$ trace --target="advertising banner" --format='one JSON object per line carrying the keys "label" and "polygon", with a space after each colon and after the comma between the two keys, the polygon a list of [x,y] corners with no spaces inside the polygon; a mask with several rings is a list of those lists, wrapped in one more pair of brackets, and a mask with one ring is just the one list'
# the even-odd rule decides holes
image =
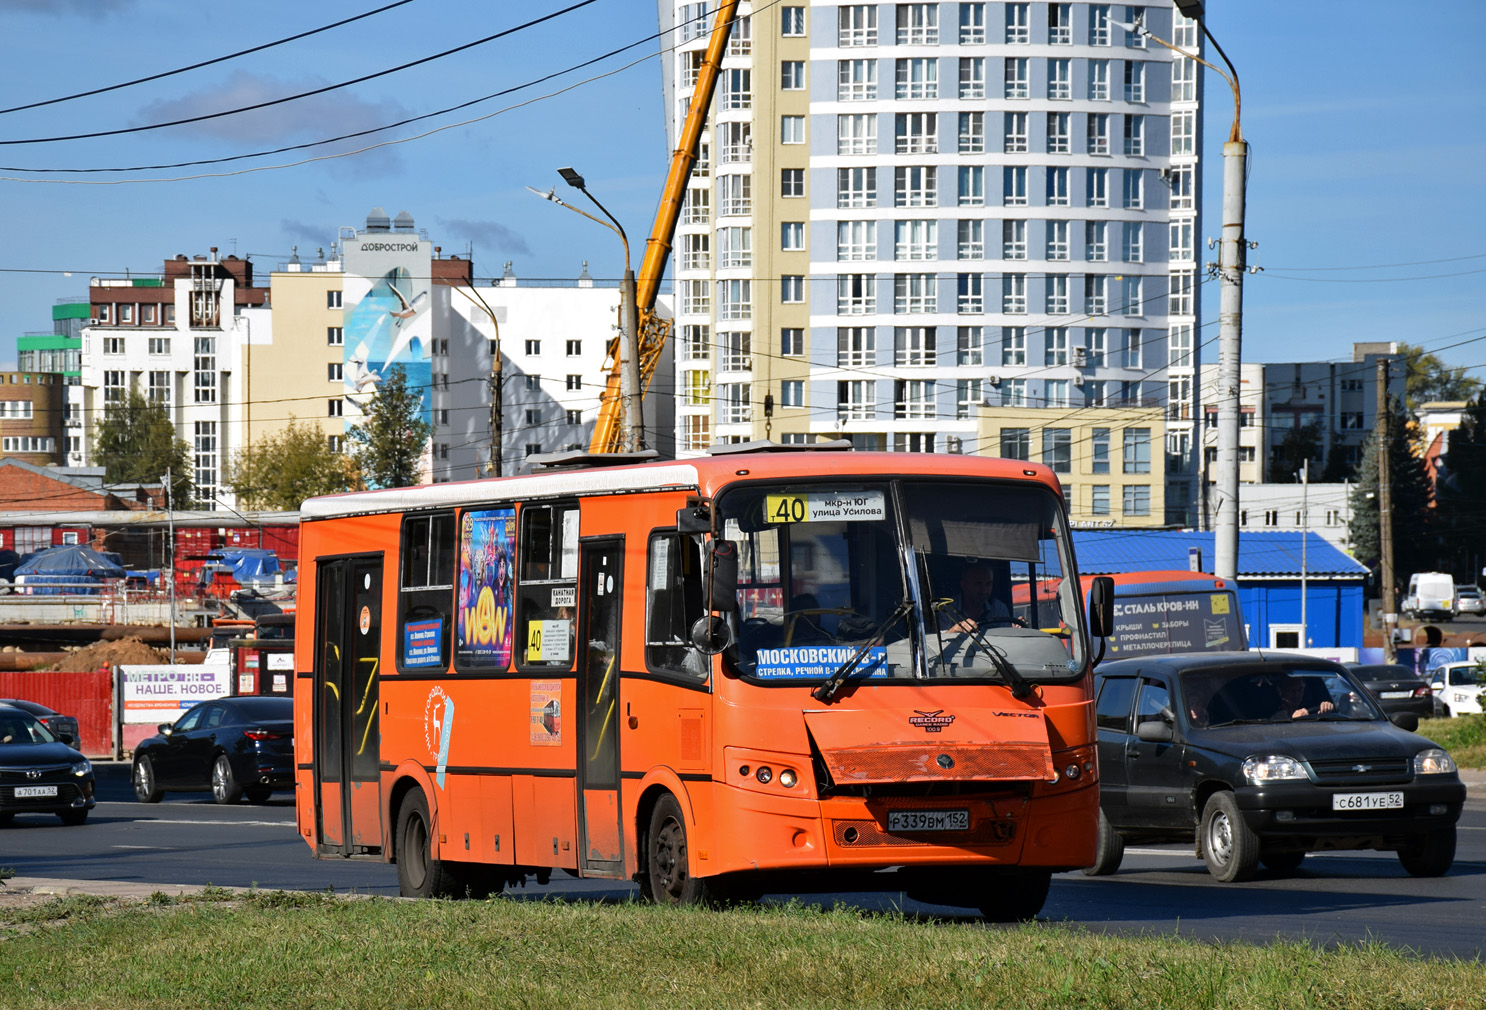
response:
{"label": "advertising banner", "polygon": [[497,509],[464,513],[461,521],[460,560],[455,649],[457,665],[504,669],[511,662],[514,640],[512,601],[516,523],[514,509]]}
{"label": "advertising banner", "polygon": [[1114,607],[1114,633],[1109,640],[1109,653],[1111,658],[1156,654],[1233,650],[1241,648],[1242,638],[1232,597],[1227,591],[1186,593],[1164,593],[1117,597]]}
{"label": "advertising banner", "polygon": [[187,709],[202,701],[229,696],[231,692],[231,672],[226,664],[201,664],[197,665],[121,665],[117,668],[122,687],[123,705],[123,722],[150,724],[175,721]]}

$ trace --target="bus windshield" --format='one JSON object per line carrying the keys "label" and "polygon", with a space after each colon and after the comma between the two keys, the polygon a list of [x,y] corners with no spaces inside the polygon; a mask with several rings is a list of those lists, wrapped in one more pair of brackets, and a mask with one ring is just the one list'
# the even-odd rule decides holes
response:
{"label": "bus windshield", "polygon": [[739,563],[736,645],[725,658],[741,675],[764,681],[823,681],[868,645],[851,674],[851,679],[973,678],[1005,682],[1078,678],[1086,663],[1077,580],[1070,577],[1068,534],[1056,497],[1043,487],[982,481],[825,480],[784,486],[735,488],[718,498],[722,535],[736,545]]}

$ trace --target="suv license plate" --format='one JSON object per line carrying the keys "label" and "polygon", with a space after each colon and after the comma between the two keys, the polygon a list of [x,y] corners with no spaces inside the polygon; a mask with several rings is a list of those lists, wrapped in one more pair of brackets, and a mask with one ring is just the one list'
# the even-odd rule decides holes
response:
{"label": "suv license plate", "polygon": [[902,832],[955,831],[968,831],[970,826],[969,809],[951,810],[900,810],[888,812],[888,829],[889,833]]}
{"label": "suv license plate", "polygon": [[1334,794],[1332,798],[1332,809],[1336,811],[1401,809],[1404,805],[1403,792],[1381,792],[1379,793],[1354,793]]}
{"label": "suv license plate", "polygon": [[56,785],[42,785],[40,786],[16,786],[13,794],[18,798],[56,797],[58,792]]}

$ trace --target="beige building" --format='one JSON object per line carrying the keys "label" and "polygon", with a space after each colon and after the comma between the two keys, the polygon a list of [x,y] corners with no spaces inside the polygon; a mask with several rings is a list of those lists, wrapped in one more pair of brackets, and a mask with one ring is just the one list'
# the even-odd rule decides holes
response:
{"label": "beige building", "polygon": [[1165,423],[1159,410],[1131,407],[1092,407],[1071,411],[1028,408],[989,407],[981,409],[978,419],[980,453],[1046,463],[1056,472],[1062,483],[1071,521],[1076,528],[1147,527],[1164,525],[1163,496],[1166,476]]}
{"label": "beige building", "polygon": [[244,375],[243,445],[279,435],[291,421],[320,426],[333,449],[339,449],[344,435],[341,400],[343,395],[342,269],[338,260],[309,263],[290,262],[270,275],[273,327],[265,340],[251,339],[243,351]]}

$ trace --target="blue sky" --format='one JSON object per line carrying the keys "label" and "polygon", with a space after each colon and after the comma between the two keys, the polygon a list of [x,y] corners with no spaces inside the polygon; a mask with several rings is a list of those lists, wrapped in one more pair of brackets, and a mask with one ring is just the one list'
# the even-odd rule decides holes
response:
{"label": "blue sky", "polygon": [[[0,363],[13,361],[16,335],[49,328],[53,300],[82,294],[92,274],[155,271],[176,253],[251,254],[259,271],[329,244],[340,226],[361,226],[370,207],[409,211],[447,253],[473,248],[477,276],[497,275],[507,259],[523,277],[574,277],[586,258],[596,276],[617,276],[623,259],[613,234],[535,198],[524,187],[560,185],[555,168],[573,164],[635,238],[647,233],[668,163],[655,41],[547,83],[370,139],[402,138],[530,101],[494,117],[356,156],[224,177],[100,186],[12,181],[45,177],[12,169],[138,166],[216,158],[318,140],[451,106],[543,77],[656,33],[656,6],[651,0],[600,0],[545,24],[396,74],[260,112],[139,133],[68,142],[0,145],[0,207],[6,241],[0,257]],[[1441,352],[1450,363],[1486,367],[1486,138],[1486,95],[1477,48],[1486,31],[1486,3],[1452,0],[1405,8],[1379,0],[1209,0],[1209,27],[1238,67],[1244,91],[1244,132],[1251,145],[1247,229],[1264,272],[1245,284],[1245,361],[1347,359],[1352,341],[1398,339],[1439,347],[1482,338]],[[470,3],[466,0],[417,0],[330,32],[179,76],[43,108],[0,114],[0,142],[149,125],[318,88],[422,58],[560,9],[575,0]],[[0,0],[0,107],[17,106],[110,85],[248,48],[373,9],[391,0],[186,6],[165,0]],[[1208,73],[1204,237],[1217,235],[1221,148],[1232,112],[1225,83]],[[316,150],[182,170],[46,178],[162,178],[285,164],[327,151]],[[613,69],[620,72],[551,97],[541,97]],[[1218,299],[1209,285],[1203,317],[1215,319]]]}

